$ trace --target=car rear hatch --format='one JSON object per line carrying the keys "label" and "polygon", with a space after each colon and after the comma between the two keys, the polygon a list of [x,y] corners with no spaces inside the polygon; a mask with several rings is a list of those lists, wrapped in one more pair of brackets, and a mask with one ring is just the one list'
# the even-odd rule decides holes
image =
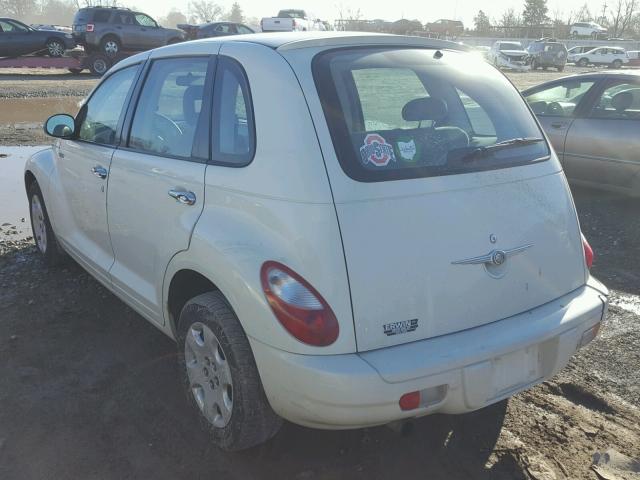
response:
{"label": "car rear hatch", "polygon": [[585,269],[579,229],[573,203],[559,165],[532,115],[513,86],[496,70],[471,55],[450,51],[385,49],[373,48],[327,52],[314,59],[314,76],[333,149],[322,142],[340,226],[349,278],[358,350],[363,351],[454,333],[519,314],[573,291],[585,283]]}

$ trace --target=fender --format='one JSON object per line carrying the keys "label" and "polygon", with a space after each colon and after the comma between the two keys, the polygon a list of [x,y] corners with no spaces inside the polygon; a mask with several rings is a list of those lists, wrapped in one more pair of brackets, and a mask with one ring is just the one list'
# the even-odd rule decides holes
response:
{"label": "fender", "polygon": [[[250,338],[284,351],[301,354],[325,355],[351,353],[355,352],[355,338],[346,271],[335,211],[332,204],[305,204],[261,197],[259,201],[244,193],[228,191],[219,187],[207,189],[207,204],[194,230],[188,250],[177,253],[166,268],[163,284],[163,309],[166,329],[171,332],[174,328],[168,307],[169,289],[172,279],[177,272],[184,269],[195,271],[216,285],[238,317],[246,334]],[[334,344],[320,348],[303,344],[287,332],[277,320],[263,294],[260,276],[261,265],[268,260],[278,261],[290,267],[313,285],[331,306],[340,323],[340,335]],[[309,235],[301,236],[299,231],[305,231]]]}
{"label": "fender", "polygon": [[[34,176],[41,190],[46,205],[50,205],[49,196],[50,177],[55,167],[55,163],[53,151],[53,147],[48,147],[33,154],[26,162],[24,172],[25,190],[27,186],[27,176],[29,173]],[[50,219],[55,229],[52,217]]]}

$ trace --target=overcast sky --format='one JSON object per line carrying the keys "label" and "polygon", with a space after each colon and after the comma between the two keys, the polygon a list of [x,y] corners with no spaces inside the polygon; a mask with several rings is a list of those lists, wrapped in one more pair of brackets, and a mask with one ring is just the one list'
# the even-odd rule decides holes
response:
{"label": "overcast sky", "polygon": [[[417,19],[424,23],[443,18],[462,20],[466,27],[473,27],[473,18],[481,8],[491,19],[498,18],[508,7],[520,12],[523,8],[524,0],[491,0],[487,2],[480,2],[472,0],[355,0],[348,1],[332,0],[313,0],[309,1],[299,0],[238,0],[247,16],[260,18],[273,16],[282,8],[299,8],[304,9],[323,19],[334,20],[340,17],[340,9],[346,17],[348,9],[356,12],[359,8],[363,18],[368,19],[381,18],[387,20],[396,20],[400,18]],[[121,0],[123,4],[133,6],[155,17],[165,16],[172,7],[188,14],[188,0]],[[572,10],[577,10],[585,4],[585,0],[548,0],[549,12],[557,10],[566,14]],[[602,8],[602,1],[586,1],[592,11],[599,12]],[[227,10],[233,2],[228,0],[216,2]]]}
{"label": "overcast sky", "polygon": [[[340,10],[346,13],[349,9],[355,11],[360,9],[363,18],[368,19],[382,18],[388,20],[395,20],[401,18],[417,19],[424,23],[442,18],[462,20],[468,28],[472,26],[474,17],[479,9],[484,10],[492,19],[500,16],[502,12],[509,8],[513,8],[517,11],[522,11],[524,0],[490,0],[486,2],[467,0],[354,0],[347,1],[331,0],[238,0],[246,15],[254,17],[274,16],[281,8],[297,8],[306,9],[322,19],[333,20],[340,17]],[[129,4],[156,17],[164,16],[172,7],[187,13],[189,0],[121,0],[125,5]],[[557,10],[567,13],[572,10],[578,10],[586,0],[547,0],[550,12]],[[586,1],[591,10],[599,12],[602,7],[602,0]],[[231,6],[232,0],[214,0],[226,9]],[[609,0],[608,3],[612,4],[614,0]]]}

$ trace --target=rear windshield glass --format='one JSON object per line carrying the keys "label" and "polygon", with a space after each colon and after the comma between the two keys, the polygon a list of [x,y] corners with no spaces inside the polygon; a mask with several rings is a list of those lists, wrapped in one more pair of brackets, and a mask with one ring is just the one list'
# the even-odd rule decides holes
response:
{"label": "rear windshield glass", "polygon": [[314,78],[339,161],[348,176],[361,181],[380,181],[454,174],[508,167],[546,160],[549,155],[549,149],[536,122],[515,88],[494,68],[473,55],[459,52],[422,49],[360,49],[337,49],[319,54],[313,61]]}

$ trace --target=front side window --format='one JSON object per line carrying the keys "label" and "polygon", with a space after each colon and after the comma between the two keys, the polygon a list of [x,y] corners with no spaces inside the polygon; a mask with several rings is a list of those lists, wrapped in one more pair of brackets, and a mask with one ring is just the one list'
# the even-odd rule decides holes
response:
{"label": "front side window", "polygon": [[545,116],[558,116],[567,117],[572,115],[580,101],[595,83],[593,80],[586,80],[570,79],[526,96],[527,101],[536,115]]}
{"label": "front side window", "polygon": [[590,115],[593,118],[617,119],[640,120],[640,84],[630,83],[618,83],[605,89],[596,103]]}
{"label": "front side window", "polygon": [[255,149],[255,130],[250,91],[246,75],[239,63],[227,57],[221,57],[218,64],[216,75],[213,109],[213,124],[212,128],[213,150],[213,160],[218,163],[235,166],[244,166],[252,160]]}
{"label": "front side window", "polygon": [[339,161],[347,174],[359,181],[379,181],[453,174],[521,165],[549,158],[549,149],[535,120],[512,85],[490,65],[466,53],[412,48],[372,49],[341,49],[320,53],[313,61],[314,78]]}
{"label": "front side window", "polygon": [[197,58],[175,58],[155,60],[150,68],[137,105],[132,124],[128,146],[141,151],[176,157],[189,158],[191,155],[201,110],[203,105],[204,88],[210,57],[199,57]]}
{"label": "front side window", "polygon": [[135,65],[116,72],[103,81],[80,111],[80,124],[78,139],[89,142],[107,145],[115,145],[117,138],[117,128],[124,112],[125,103],[137,74],[139,66]]}
{"label": "front side window", "polygon": [[8,21],[0,21],[0,27],[4,32],[9,33],[23,33],[28,31],[27,27],[16,22]]}
{"label": "front side window", "polygon": [[237,28],[238,32],[242,34],[248,34],[255,33],[250,29],[242,25],[238,25]]}

